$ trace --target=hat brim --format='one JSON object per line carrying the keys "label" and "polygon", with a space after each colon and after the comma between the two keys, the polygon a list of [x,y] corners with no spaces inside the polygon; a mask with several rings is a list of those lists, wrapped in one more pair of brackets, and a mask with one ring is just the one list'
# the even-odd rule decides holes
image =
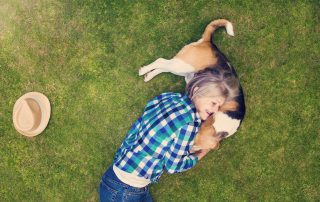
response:
{"label": "hat brim", "polygon": [[[50,103],[48,99],[44,94],[37,92],[29,92],[20,97],[16,102],[13,109],[13,121],[15,129],[21,134],[25,136],[32,137],[40,134],[47,126],[50,118],[51,112],[51,108]],[[19,115],[17,110],[21,107],[23,100],[27,100],[25,99],[33,99],[39,106],[41,113],[41,119],[40,123],[37,128],[31,131],[25,131],[20,128],[17,119]]]}

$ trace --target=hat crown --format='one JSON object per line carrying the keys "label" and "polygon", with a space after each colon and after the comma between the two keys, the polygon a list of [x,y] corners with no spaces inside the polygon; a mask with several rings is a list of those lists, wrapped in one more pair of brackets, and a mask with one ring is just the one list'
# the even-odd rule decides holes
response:
{"label": "hat crown", "polygon": [[17,114],[18,116],[17,123],[19,126],[20,130],[27,131],[31,131],[37,128],[39,125],[41,121],[41,110],[38,104],[35,100],[29,98],[21,101],[21,104],[19,109],[18,110]]}

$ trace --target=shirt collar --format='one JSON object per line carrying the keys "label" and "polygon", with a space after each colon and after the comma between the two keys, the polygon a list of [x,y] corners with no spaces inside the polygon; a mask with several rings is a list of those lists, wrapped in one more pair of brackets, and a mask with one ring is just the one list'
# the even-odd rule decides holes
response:
{"label": "shirt collar", "polygon": [[182,98],[185,100],[186,104],[190,106],[193,111],[194,112],[196,121],[200,122],[201,124],[201,119],[195,107],[195,106],[192,101],[188,96],[186,93]]}

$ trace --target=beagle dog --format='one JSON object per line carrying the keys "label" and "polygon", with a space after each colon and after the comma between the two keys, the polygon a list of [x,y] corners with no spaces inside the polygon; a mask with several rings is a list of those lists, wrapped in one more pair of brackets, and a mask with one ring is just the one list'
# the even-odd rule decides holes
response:
{"label": "beagle dog", "polygon": [[[184,76],[187,83],[191,80],[196,73],[207,68],[216,68],[233,75],[238,79],[235,69],[224,55],[212,41],[212,36],[215,30],[221,27],[225,27],[227,32],[230,36],[234,36],[233,25],[228,20],[222,19],[217,19],[208,24],[203,34],[201,39],[196,42],[191,43],[185,46],[171,59],[160,58],[150,64],[139,69],[139,76],[144,75],[144,81],[148,82],[157,75],[163,72],[169,72],[180,76]],[[237,104],[235,110],[227,106],[222,106],[218,113],[208,118],[202,125],[200,130],[195,139],[195,143],[194,150],[205,149],[211,149],[218,148],[219,142],[223,139],[232,135],[237,131],[245,115],[245,104],[243,91],[240,84],[239,95],[232,100]]]}

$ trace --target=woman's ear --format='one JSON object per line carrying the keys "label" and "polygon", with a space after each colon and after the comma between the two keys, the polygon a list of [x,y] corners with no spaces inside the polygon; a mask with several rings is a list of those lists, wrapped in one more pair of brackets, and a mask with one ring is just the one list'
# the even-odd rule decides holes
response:
{"label": "woman's ear", "polygon": [[193,95],[194,93],[195,92],[199,89],[199,87],[195,87],[193,91]]}

